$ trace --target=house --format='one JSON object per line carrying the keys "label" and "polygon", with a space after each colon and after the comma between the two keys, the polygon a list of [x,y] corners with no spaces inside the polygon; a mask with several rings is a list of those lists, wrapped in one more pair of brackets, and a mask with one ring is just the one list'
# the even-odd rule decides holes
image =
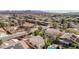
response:
{"label": "house", "polygon": [[9,46],[3,49],[29,49],[30,47],[23,41],[21,41],[19,42],[14,45]]}
{"label": "house", "polygon": [[59,38],[62,39],[74,41],[78,43],[79,43],[79,35],[77,35],[73,33],[66,33]]}
{"label": "house", "polygon": [[75,41],[79,43],[79,36],[77,36],[75,40]]}
{"label": "house", "polygon": [[58,29],[49,28],[45,30],[46,35],[52,39],[54,39],[55,40],[57,35],[63,34],[63,32],[62,32]]}
{"label": "house", "polygon": [[29,49],[31,47],[28,46],[24,40],[20,41],[16,39],[14,39],[4,42],[3,43],[0,47],[2,49]]}
{"label": "house", "polygon": [[26,22],[22,25],[27,28],[27,27],[30,28],[34,26],[34,24],[27,22]]}
{"label": "house", "polygon": [[37,47],[39,49],[44,47],[45,43],[44,44],[44,39],[40,36],[30,36],[32,37],[28,38],[29,42],[31,42],[32,45]]}
{"label": "house", "polygon": [[3,33],[4,34],[6,35],[6,31],[4,31],[1,27],[0,29],[0,37]]}
{"label": "house", "polygon": [[15,46],[11,45],[13,46],[9,46],[3,49],[23,49],[23,47],[20,43],[16,43]]}
{"label": "house", "polygon": [[0,46],[0,48],[5,48],[16,44],[18,41],[17,39],[11,39],[11,40],[3,42]]}
{"label": "house", "polygon": [[65,33],[65,34],[61,36],[59,41],[61,45],[62,44],[66,46],[69,46],[75,39],[75,42],[77,38],[75,34],[73,33]]}
{"label": "house", "polygon": [[76,35],[73,33],[65,33],[59,38],[62,39],[72,40],[76,38]]}
{"label": "house", "polygon": [[69,22],[68,24],[68,28],[77,28],[77,24],[76,26],[73,22]]}
{"label": "house", "polygon": [[59,40],[59,44],[60,44],[64,46],[69,47],[71,45],[72,41],[70,40]]}

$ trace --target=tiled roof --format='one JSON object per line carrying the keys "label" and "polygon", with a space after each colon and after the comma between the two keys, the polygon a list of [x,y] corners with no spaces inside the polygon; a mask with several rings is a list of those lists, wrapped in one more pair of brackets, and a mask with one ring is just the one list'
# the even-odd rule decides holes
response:
{"label": "tiled roof", "polygon": [[73,33],[66,33],[59,38],[69,38],[73,35],[76,35]]}
{"label": "tiled roof", "polygon": [[38,46],[36,47],[41,48],[45,45],[44,40],[41,36],[31,36],[29,39],[29,40],[32,44]]}
{"label": "tiled roof", "polygon": [[20,41],[15,42],[16,41],[13,41],[18,39],[14,39],[7,41],[3,42],[3,43],[0,47],[0,48],[4,48],[15,45],[17,42],[18,42]]}
{"label": "tiled roof", "polygon": [[60,33],[59,29],[48,28],[46,31],[47,34],[51,34],[51,35],[55,34]]}

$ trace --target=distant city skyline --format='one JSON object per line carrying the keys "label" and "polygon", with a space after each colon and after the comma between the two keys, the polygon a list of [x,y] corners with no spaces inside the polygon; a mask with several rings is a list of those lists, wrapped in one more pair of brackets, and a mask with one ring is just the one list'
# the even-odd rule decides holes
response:
{"label": "distant city skyline", "polygon": [[59,13],[63,13],[74,12],[79,12],[79,10],[44,10],[47,12],[52,12]]}
{"label": "distant city skyline", "polygon": [[52,13],[66,13],[75,12],[79,12],[79,10],[0,10],[0,12],[9,11],[33,11],[40,12],[40,11]]}

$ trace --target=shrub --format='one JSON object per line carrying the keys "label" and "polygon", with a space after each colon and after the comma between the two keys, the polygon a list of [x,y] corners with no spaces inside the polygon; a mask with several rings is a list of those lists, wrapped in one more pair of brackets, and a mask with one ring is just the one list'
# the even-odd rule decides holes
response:
{"label": "shrub", "polygon": [[77,44],[73,43],[72,42],[71,47],[76,48],[77,46]]}
{"label": "shrub", "polygon": [[65,23],[63,25],[63,29],[67,29],[68,25],[69,24]]}
{"label": "shrub", "polygon": [[49,46],[53,44],[53,40],[49,38],[47,38],[46,41],[46,45]]}
{"label": "shrub", "polygon": [[44,36],[44,32],[39,30],[35,30],[37,31],[33,32],[34,37],[35,36],[39,35],[43,37]]}
{"label": "shrub", "polygon": [[40,30],[41,32],[42,29],[41,25],[40,27],[39,25],[38,30]]}
{"label": "shrub", "polygon": [[40,31],[42,32],[39,32],[40,37],[41,36],[44,36],[44,32]]}
{"label": "shrub", "polygon": [[52,23],[53,27],[54,28],[58,28],[59,26],[60,25],[56,22],[54,22]]}
{"label": "shrub", "polygon": [[1,21],[0,22],[0,27],[6,27],[7,25],[7,24]]}
{"label": "shrub", "polygon": [[1,39],[0,41],[0,45],[3,43]]}
{"label": "shrub", "polygon": [[79,31],[74,29],[75,28],[68,28],[66,31],[66,32],[73,33],[77,35],[79,35]]}
{"label": "shrub", "polygon": [[33,31],[33,35],[35,36],[39,35],[39,31],[37,29],[34,33]]}

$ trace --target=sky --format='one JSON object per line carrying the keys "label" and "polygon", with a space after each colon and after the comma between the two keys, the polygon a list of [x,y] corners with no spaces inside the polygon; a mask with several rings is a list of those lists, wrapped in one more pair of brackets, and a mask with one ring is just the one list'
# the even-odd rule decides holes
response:
{"label": "sky", "polygon": [[[44,10],[45,11],[45,10],[48,11],[49,10],[49,12],[53,12],[54,11],[54,12],[71,12],[72,11],[72,12],[76,12],[79,11],[78,5],[79,5],[79,0],[0,0],[0,10]],[[52,11],[52,10],[54,10]],[[60,10],[58,11],[58,10]],[[73,11],[73,10],[75,10]],[[75,4],[76,3],[76,4]]]}

